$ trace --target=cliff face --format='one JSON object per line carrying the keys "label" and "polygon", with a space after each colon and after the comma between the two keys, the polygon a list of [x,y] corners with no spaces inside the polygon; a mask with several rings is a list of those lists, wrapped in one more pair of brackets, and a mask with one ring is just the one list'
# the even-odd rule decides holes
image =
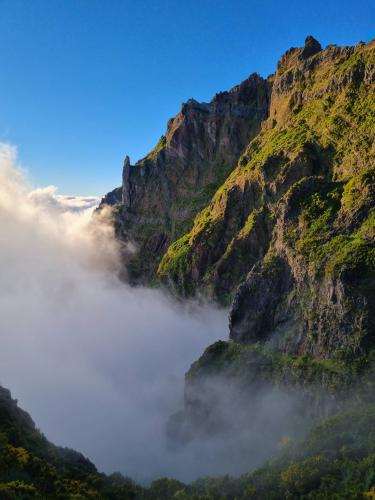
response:
{"label": "cliff face", "polygon": [[374,305],[374,175],[375,161],[374,138],[375,42],[349,47],[329,46],[323,50],[315,38],[307,37],[304,47],[290,49],[281,57],[275,74],[266,81],[254,74],[232,91],[219,94],[208,105],[189,100],[177,116],[169,122],[166,135],[149,155],[134,166],[125,160],[122,187],[107,195],[102,203],[114,204],[114,221],[119,238],[134,242],[138,249],[127,264],[131,278],[151,281],[157,278],[182,296],[202,294],[226,305],[234,298],[231,315],[230,335],[233,340],[245,343],[274,339],[280,349],[322,357],[347,353],[364,354],[373,343],[374,329],[373,309]]}
{"label": "cliff face", "polygon": [[[293,53],[282,58],[275,80],[269,120],[259,138],[268,152],[259,165],[263,173],[270,159],[280,152],[280,145],[274,135],[281,137],[282,167],[265,187],[274,197],[273,201],[265,192],[266,203],[275,214],[275,223],[267,254],[249,274],[237,291],[231,314],[231,338],[240,342],[273,341],[280,350],[319,357],[363,355],[373,347],[375,330],[374,316],[375,260],[374,242],[375,238],[375,156],[374,143],[375,117],[375,45],[371,44],[344,48],[330,47],[288,69],[284,69]],[[301,151],[305,160],[302,166],[296,159],[301,158]]]}
{"label": "cliff face", "polygon": [[291,49],[281,59],[273,79],[269,116],[258,135],[250,144],[233,171],[215,194],[206,208],[196,217],[192,230],[168,248],[159,267],[159,276],[185,296],[198,292],[207,294],[220,302],[230,301],[236,288],[257,261],[268,251],[274,225],[278,219],[278,203],[291,187],[304,178],[320,176],[328,181],[343,182],[374,164],[373,136],[374,52],[374,44],[351,47],[330,46],[322,51],[317,43],[308,38],[303,49]]}
{"label": "cliff face", "polygon": [[230,335],[232,339],[241,342],[265,342],[271,339],[278,349],[322,358],[363,355],[375,345],[375,324],[373,311],[375,307],[375,227],[374,210],[375,200],[375,169],[368,167],[347,182],[327,181],[320,177],[309,177],[294,185],[278,204],[277,220],[268,252],[263,261],[253,268],[237,292],[231,312]]}
{"label": "cliff face", "polygon": [[102,203],[114,206],[114,222],[118,237],[124,241],[133,243],[137,250],[135,254],[126,255],[126,265],[131,280],[148,282],[154,279],[158,262],[170,243],[190,229],[195,216],[207,203],[215,191],[234,167],[239,156],[252,138],[259,132],[261,123],[267,116],[269,105],[269,82],[254,74],[230,91],[217,94],[210,103],[200,103],[192,99],[183,105],[178,115],[169,121],[166,133],[160,140],[156,147],[143,159],[131,166],[128,156],[124,162],[122,187],[106,195]]}
{"label": "cliff face", "polygon": [[348,47],[329,46],[323,51],[317,42],[308,37],[304,48],[289,50],[281,59],[273,79],[269,115],[257,137],[252,140],[237,165],[203,211],[196,216],[192,230],[169,247],[159,266],[158,274],[184,296],[201,292],[223,302],[234,296],[230,314],[230,341],[211,345],[186,375],[185,410],[172,421],[173,432],[184,439],[184,428],[197,428],[203,419],[207,429],[215,429],[219,412],[206,379],[221,380],[227,386],[239,387],[244,399],[253,402],[252,412],[256,414],[258,397],[268,388],[277,386],[298,397],[302,407],[317,418],[329,410],[331,403],[338,404],[355,385],[358,398],[362,387],[373,386],[373,374],[363,383],[358,382],[371,364],[375,340],[375,156],[374,141],[375,117],[375,42]]}
{"label": "cliff face", "polygon": [[[275,74],[266,81],[255,75],[230,91],[216,96],[209,105],[189,101],[169,124],[166,136],[145,159],[132,166],[127,157],[124,168],[122,188],[107,196],[106,202],[119,201],[115,206],[115,222],[119,238],[134,240],[139,248],[129,266],[132,275],[153,279],[155,267],[161,257],[157,272],[158,278],[182,296],[202,294],[227,305],[234,297],[230,318],[230,339],[242,343],[271,342],[274,348],[294,354],[326,358],[365,355],[374,344],[374,286],[375,282],[374,219],[375,42],[349,47],[328,46],[324,50],[314,38],[308,37],[303,48],[291,48],[281,57]],[[208,204],[209,191],[220,184]],[[191,225],[190,229],[177,239]]]}
{"label": "cliff face", "polygon": [[[172,229],[170,214],[164,221],[163,243],[152,250],[161,258],[157,271],[158,278],[181,296],[204,295],[227,305],[233,300],[230,315],[230,341],[212,346],[187,374],[185,410],[175,422],[177,428],[187,420],[196,422],[203,415],[215,415],[210,396],[205,390],[204,380],[211,374],[241,383],[250,398],[265,386],[276,384],[305,390],[309,403],[322,412],[320,391],[309,390],[314,387],[324,388],[324,399],[329,400],[343,388],[351,384],[372,354],[375,336],[374,310],[375,304],[375,221],[374,217],[375,185],[375,42],[349,47],[328,46],[323,50],[317,41],[308,36],[304,47],[290,49],[281,58],[274,75],[265,82],[256,77],[251,87],[266,108],[263,121],[252,128],[248,145],[208,203],[195,217],[190,229],[166,248],[179,232]],[[186,117],[183,112],[169,125],[167,137],[154,153],[132,169],[127,162],[122,192],[123,202],[115,212],[116,223],[127,230],[132,211],[143,198],[154,197],[154,191],[147,191],[153,178],[160,194],[159,205],[146,212],[172,214],[172,209],[160,208],[167,199],[171,208],[175,199],[170,189],[173,173],[168,168],[177,168],[179,189],[188,182],[190,193],[198,190],[200,176],[196,176],[198,158],[223,158],[226,148],[209,149],[210,136],[205,105],[194,105]],[[154,166],[158,158],[164,158],[163,172],[146,173],[147,162]],[[131,176],[139,176],[145,171],[142,189],[132,185]],[[181,205],[189,210],[189,192],[185,191]],[[218,170],[212,167],[208,171],[211,183]],[[224,99],[232,99],[238,90],[232,90]],[[239,144],[231,161],[241,150]],[[179,141],[172,140],[178,130]],[[193,211],[186,220],[191,224]],[[227,145],[236,144],[234,137]]]}

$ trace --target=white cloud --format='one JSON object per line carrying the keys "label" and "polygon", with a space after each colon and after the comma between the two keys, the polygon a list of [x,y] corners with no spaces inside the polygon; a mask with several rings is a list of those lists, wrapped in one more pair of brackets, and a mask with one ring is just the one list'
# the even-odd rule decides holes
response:
{"label": "white cloud", "polygon": [[16,163],[16,150],[6,145],[0,145],[0,316],[1,320],[0,383],[9,388],[25,409],[29,411],[45,435],[57,444],[72,447],[84,453],[102,470],[109,472],[119,470],[137,480],[149,480],[165,475],[187,480],[206,474],[243,472],[267,456],[284,425],[292,422],[293,406],[283,394],[266,393],[255,401],[240,394],[225,379],[208,381],[204,389],[208,397],[216,401],[217,411],[232,430],[230,434],[196,439],[186,447],[171,449],[166,443],[164,429],[168,416],[182,408],[184,373],[210,343],[227,336],[227,312],[191,303],[183,305],[173,301],[158,290],[131,288],[118,280],[119,250],[105,212],[92,224],[90,219],[98,199],[60,196],[54,186],[31,190]]}
{"label": "white cloud", "polygon": [[100,201],[100,197],[90,197],[70,196],[57,194],[58,188],[55,186],[51,185],[43,188],[37,188],[27,194],[30,201],[42,207],[46,207],[51,210],[57,210],[61,212],[84,212],[88,211],[90,213],[97,207]]}
{"label": "white cloud", "polygon": [[89,221],[97,199],[59,196],[53,186],[35,190],[30,189],[21,170],[15,166],[16,150],[6,145],[0,145],[0,315],[1,319],[0,384],[10,388],[22,407],[29,411],[42,431],[54,442],[80,450],[96,463],[99,468],[108,471],[119,470],[135,478],[150,478],[167,474],[184,476],[186,462],[167,452],[162,428],[168,416],[182,406],[183,373],[209,343],[226,335],[226,313],[209,307],[183,306],[173,302],[157,290],[133,289],[119,282],[116,276],[118,261],[118,248],[104,214],[102,220],[93,225]]}

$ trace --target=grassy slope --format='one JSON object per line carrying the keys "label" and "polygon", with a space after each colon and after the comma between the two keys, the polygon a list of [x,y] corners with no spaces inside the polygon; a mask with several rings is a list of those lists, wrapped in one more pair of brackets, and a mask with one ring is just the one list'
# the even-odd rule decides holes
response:
{"label": "grassy slope", "polygon": [[[306,77],[294,84],[292,88],[273,96],[270,117],[260,134],[252,141],[237,167],[215,194],[210,203],[196,218],[192,230],[169,247],[159,266],[159,276],[172,282],[175,289],[185,295],[194,294],[198,288],[205,290],[212,288],[212,280],[219,284],[213,294],[220,302],[227,302],[243,276],[255,261],[254,257],[245,246],[242,255],[240,243],[258,229],[256,225],[249,226],[248,222],[258,211],[266,208],[271,219],[275,212],[278,200],[296,181],[313,172],[304,173],[304,167],[308,162],[317,164],[315,172],[336,182],[347,181],[374,164],[373,132],[375,128],[375,101],[373,85],[357,78],[365,67],[375,64],[375,47],[373,43],[366,46],[357,47],[349,57],[331,56],[332,48],[312,57],[316,62],[312,70],[308,70]],[[224,263],[236,251],[236,266],[242,257],[241,273],[218,274]],[[289,67],[284,73],[277,75],[278,79],[286,78],[286,73],[294,71],[296,67]],[[241,208],[238,212],[233,208],[236,204]],[[228,296],[219,296],[223,289]],[[252,199],[247,203],[250,191]],[[202,252],[206,255],[202,261]]]}
{"label": "grassy slope", "polygon": [[[215,478],[204,478],[187,485],[173,479],[163,478],[153,482],[149,488],[142,488],[116,474],[108,477],[96,472],[95,468],[80,455],[70,451],[57,448],[47,442],[42,435],[13,413],[9,415],[2,406],[0,417],[0,498],[5,499],[59,498],[64,499],[151,499],[155,500],[180,499],[212,500],[217,499],[330,499],[353,499],[374,498],[375,494],[375,405],[372,400],[365,402],[356,401],[342,411],[320,422],[301,440],[295,441],[286,435],[281,441],[279,455],[259,469],[236,479],[227,476]],[[252,348],[232,345],[222,350],[224,356],[241,358]],[[327,370],[338,373],[342,371],[342,367],[314,367],[313,371]],[[294,363],[298,370],[308,362],[295,359]],[[286,366],[290,371],[290,364],[279,359],[279,367]]]}
{"label": "grassy slope", "polygon": [[142,489],[129,480],[118,474],[108,476],[98,473],[94,465],[80,454],[72,450],[54,446],[37,430],[29,415],[19,408],[8,392],[0,387],[0,499],[60,499],[131,499],[140,494]]}

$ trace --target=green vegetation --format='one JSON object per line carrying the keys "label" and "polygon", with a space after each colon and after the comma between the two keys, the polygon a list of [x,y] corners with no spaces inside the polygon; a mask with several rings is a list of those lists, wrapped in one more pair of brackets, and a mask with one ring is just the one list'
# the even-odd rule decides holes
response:
{"label": "green vegetation", "polygon": [[243,376],[251,365],[258,367],[251,377],[259,382],[263,376],[267,380],[277,380],[294,379],[294,383],[333,389],[347,390],[354,381],[358,381],[363,390],[356,393],[356,400],[349,399],[337,413],[316,423],[305,437],[284,436],[280,441],[278,453],[261,468],[237,478],[226,476],[199,479],[188,485],[174,479],[162,478],[155,481],[147,488],[143,488],[118,474],[107,476],[97,473],[94,466],[80,455],[74,452],[54,447],[19,414],[20,410],[2,405],[0,415],[0,497],[6,499],[58,499],[142,499],[146,500],[189,499],[201,500],[290,499],[351,499],[372,498],[375,490],[375,404],[373,400],[373,356],[369,356],[348,367],[343,363],[275,352],[269,347],[258,345],[247,346],[231,342],[220,341],[209,348],[190,370],[188,377],[194,377],[226,371],[229,376],[239,373]]}
{"label": "green vegetation", "polygon": [[166,136],[164,135],[162,135],[159,140],[155,147],[151,151],[146,157],[144,160],[151,159],[155,159],[158,153],[164,149],[165,149],[166,145]]}
{"label": "green vegetation", "polygon": [[9,393],[0,387],[0,499],[7,499],[91,499],[133,499],[143,490],[130,480],[118,474],[108,476],[98,473],[94,465],[78,453],[68,449],[54,446],[37,430],[29,416],[16,406],[16,402],[11,399]]}
{"label": "green vegetation", "polygon": [[[324,265],[327,273],[336,274],[347,267],[365,272],[373,267],[373,251],[363,233],[349,234],[347,229],[335,233],[329,229],[344,210],[356,210],[366,192],[373,190],[374,178],[369,169],[373,162],[373,132],[375,128],[375,98],[370,83],[364,80],[365,68],[375,62],[374,44],[355,48],[347,57],[334,58],[328,48],[325,57],[313,56],[317,63],[308,77],[297,80],[289,91],[274,95],[268,122],[261,132],[249,145],[243,156],[239,159],[238,166],[217,190],[211,201],[196,217],[192,229],[181,239],[179,244],[171,246],[163,257],[158,272],[160,278],[168,277],[183,294],[193,293],[197,290],[209,291],[220,302],[223,293],[230,297],[241,278],[231,280],[227,272],[215,272],[231,251],[232,244],[250,235],[238,221],[237,205],[242,206],[244,220],[264,205],[272,212],[277,211],[277,204],[286,191],[305,176],[320,175],[337,183],[330,196],[337,196],[336,201],[325,199],[326,209],[319,212],[318,220],[308,222],[308,208],[306,203],[306,228],[298,247],[313,267],[319,267],[329,256],[334,255]],[[246,252],[239,256],[242,277],[254,263],[253,254]],[[298,60],[297,53],[283,77],[293,73]],[[311,210],[319,210],[318,200],[311,199]],[[181,267],[179,248],[184,245],[184,263]],[[340,201],[340,182],[347,182]],[[203,263],[199,260],[203,248],[206,256]],[[288,228],[290,237],[295,228]],[[320,243],[326,246],[320,250]],[[189,289],[183,287],[188,283]]]}
{"label": "green vegetation", "polygon": [[276,350],[272,347],[262,343],[250,344],[242,344],[231,341],[219,341],[207,349],[203,355],[192,365],[186,376],[188,381],[211,376],[224,376],[230,379],[239,379],[248,386],[255,381],[260,382],[265,382],[279,385],[312,387],[312,393],[316,386],[329,392],[346,391],[360,375],[369,373],[373,362],[369,363],[369,358],[360,358],[350,364],[340,360],[315,358],[311,356],[292,354]]}
{"label": "green vegetation", "polygon": [[[312,270],[318,273],[334,277],[343,272],[350,272],[356,275],[357,280],[364,276],[370,277],[375,271],[375,251],[373,243],[373,238],[375,234],[374,213],[373,209],[363,211],[362,217],[356,217],[356,211],[372,205],[374,201],[374,169],[367,169],[366,171],[354,177],[343,187],[341,183],[335,183],[330,191],[313,193],[308,199],[303,201],[300,215],[295,226],[289,226],[285,232],[285,236],[290,244],[294,244],[296,249],[304,255]],[[351,223],[357,226],[354,230],[348,231],[347,220],[348,215]]]}
{"label": "green vegetation", "polygon": [[[181,294],[190,289],[190,281],[189,276],[186,276],[187,265],[190,248],[188,235],[185,235],[170,246],[160,262],[158,269],[158,273],[159,277],[162,277],[168,274],[168,275],[177,286],[177,291]],[[184,277],[182,282],[180,276]]]}
{"label": "green vegetation", "polygon": [[363,405],[354,405],[350,408],[324,420],[313,428],[304,439],[296,441],[286,437],[280,444],[282,448],[280,456],[272,460],[262,468],[242,476],[238,479],[224,478],[200,480],[185,488],[186,496],[169,498],[198,498],[234,500],[254,499],[258,500],[303,499],[329,499],[346,500],[373,498],[375,487],[375,443],[373,430],[375,423],[375,405],[372,403]]}
{"label": "green vegetation", "polygon": [[333,414],[314,423],[305,436],[284,436],[279,443],[279,452],[261,468],[236,478],[227,476],[202,478],[188,485],[166,479],[159,481],[147,490],[147,498],[224,500],[313,499],[352,499],[373,498],[375,490],[375,435],[373,430],[375,423],[374,380],[374,352],[349,364],[338,361],[317,359],[309,356],[301,356],[278,352],[264,345],[244,345],[233,342],[219,341],[208,348],[187,374],[188,380],[197,380],[201,377],[224,375],[229,385],[232,377],[240,377],[245,388],[255,383],[262,387],[262,382],[289,384],[290,389],[294,386],[300,391],[316,392],[320,398],[325,390],[331,400],[334,394],[338,403]]}

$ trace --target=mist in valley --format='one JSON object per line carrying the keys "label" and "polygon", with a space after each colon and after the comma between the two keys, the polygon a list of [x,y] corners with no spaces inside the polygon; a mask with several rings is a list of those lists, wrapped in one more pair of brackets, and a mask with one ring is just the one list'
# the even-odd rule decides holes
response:
{"label": "mist in valley", "polygon": [[119,269],[119,250],[105,211],[92,223],[92,213],[99,199],[61,196],[53,186],[35,189],[29,186],[23,170],[17,164],[16,149],[3,143],[0,149],[0,219],[1,239],[0,264],[0,313],[1,317],[0,384],[11,389],[20,406],[28,411],[47,438],[57,444],[74,448],[90,458],[101,471],[109,472],[118,471],[144,483],[163,475],[188,481],[207,474],[241,473],[258,464],[270,454],[290,418],[294,403],[279,393],[271,392],[258,399],[256,410],[232,388],[227,389],[225,380],[217,380],[209,392],[221,400],[217,407],[224,421],[229,422],[228,433],[194,438],[183,446],[173,446],[166,440],[165,427],[169,417],[183,408],[184,374],[209,344],[227,337],[227,311],[194,303],[177,303],[157,289],[130,288],[117,278]]}

